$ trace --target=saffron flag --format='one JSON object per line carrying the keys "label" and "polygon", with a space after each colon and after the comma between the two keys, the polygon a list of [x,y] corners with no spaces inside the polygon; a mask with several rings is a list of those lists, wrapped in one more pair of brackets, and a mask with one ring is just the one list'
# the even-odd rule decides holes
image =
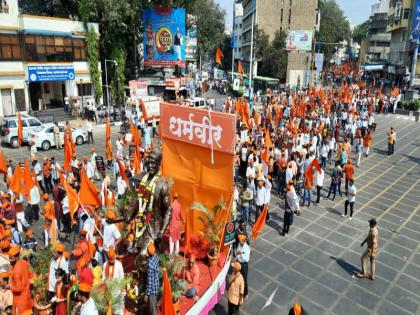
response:
{"label": "saffron flag", "polygon": [[7,172],[7,168],[6,161],[4,156],[3,151],[4,150],[0,149],[0,173],[2,173],[6,174]]}
{"label": "saffron flag", "polygon": [[112,159],[112,153],[111,136],[111,131],[110,122],[109,118],[107,118],[106,122],[106,126],[105,145],[105,153],[107,161],[111,161]]}
{"label": "saffron flag", "polygon": [[9,187],[10,190],[18,194],[22,193],[22,184],[23,172],[19,164],[17,164],[14,171]]}
{"label": "saffron flag", "polygon": [[35,186],[35,185],[31,172],[29,165],[29,161],[27,160],[24,161],[23,179],[24,187],[22,190],[23,195],[24,195],[28,197],[31,189]]}
{"label": "saffron flag", "polygon": [[68,140],[67,132],[65,132],[64,139],[64,156],[63,169],[66,171],[70,171],[71,169],[72,150],[71,145]]}
{"label": "saffron flag", "polygon": [[129,184],[128,177],[127,177],[125,168],[121,160],[119,159],[117,159],[118,166],[119,168],[119,172],[122,178],[127,184],[127,185]]}
{"label": "saffron flag", "polygon": [[18,135],[18,139],[19,147],[20,147],[23,140],[23,130],[21,116],[19,111],[17,116],[18,120],[18,131],[17,129]]}
{"label": "saffron flag", "polygon": [[313,168],[315,168],[319,171],[317,172],[321,172],[321,168],[317,158],[315,158],[309,165],[306,170],[305,173],[305,185],[309,187],[313,187],[313,180],[314,182],[313,175]]}
{"label": "saffron flag", "polygon": [[71,149],[71,154],[72,156],[76,154],[76,149],[73,137],[72,135],[72,131],[70,127],[68,127],[68,137]]}
{"label": "saffron flag", "polygon": [[136,146],[133,163],[133,166],[135,174],[139,174],[142,170],[141,169],[141,158],[142,160],[141,153],[139,147],[140,146]]}
{"label": "saffron flag", "polygon": [[80,170],[80,175],[81,181],[80,186],[79,197],[80,203],[93,206],[100,206],[101,202],[98,191],[96,187],[93,183],[87,176],[84,170]]}
{"label": "saffron flag", "polygon": [[141,144],[141,138],[140,134],[138,130],[132,121],[130,123],[130,132],[132,135],[132,143],[136,144],[137,145]]}
{"label": "saffron flag", "polygon": [[56,169],[60,178],[61,183],[65,189],[68,199],[69,209],[71,220],[74,224],[75,223],[74,214],[76,211],[79,205],[77,194],[76,190],[72,187],[69,184],[65,179],[61,171],[57,168]]}
{"label": "saffron flag", "polygon": [[162,314],[169,315],[175,315],[174,304],[173,306],[172,295],[172,291],[170,283],[168,277],[166,269],[164,267],[163,272],[163,287],[162,310]]}
{"label": "saffron flag", "polygon": [[221,48],[216,48],[216,52],[215,61],[217,64],[222,65],[221,57],[222,58],[224,57],[223,52],[219,49]]}
{"label": "saffron flag", "polygon": [[253,242],[255,243],[258,236],[261,233],[265,226],[267,213],[268,213],[268,204],[265,204],[262,211],[252,229],[252,234]]}
{"label": "saffron flag", "polygon": [[243,74],[244,72],[242,64],[240,60],[238,60],[238,66],[237,71],[239,74]]}

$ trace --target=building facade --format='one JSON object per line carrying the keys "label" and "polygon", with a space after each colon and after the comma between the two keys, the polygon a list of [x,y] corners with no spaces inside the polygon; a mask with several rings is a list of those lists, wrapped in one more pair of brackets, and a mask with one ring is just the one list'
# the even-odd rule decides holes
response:
{"label": "building facade", "polygon": [[388,72],[393,79],[395,80],[397,84],[402,84],[409,73],[410,58],[408,53],[409,47],[408,47],[412,10],[412,0],[402,0],[398,1],[394,0],[390,0],[389,5],[387,30],[391,35],[389,57],[389,61]]}
{"label": "building facade", "polygon": [[381,62],[387,62],[389,58],[390,45],[391,39],[391,34],[387,32],[388,16],[389,4],[389,0],[383,0],[378,3],[374,4],[372,7],[371,15],[369,19],[369,23],[367,37],[367,49],[364,62],[374,63]]}
{"label": "building facade", "polygon": [[[242,60],[246,71],[249,71],[250,63],[251,34],[252,22],[268,35],[270,40],[274,39],[276,31],[281,30],[287,32],[296,30],[299,31],[310,31],[314,36],[318,21],[318,0],[280,0],[276,1],[268,0],[243,0],[242,2],[244,13],[243,12],[242,51]],[[312,61],[312,50],[308,51],[301,51],[295,50],[288,52],[288,58],[287,77],[286,81],[288,85],[292,86],[308,84]],[[253,72],[255,76],[258,72],[257,61],[253,60]]]}
{"label": "building facade", "polygon": [[240,0],[235,0],[234,7],[233,31],[232,35],[234,40],[235,46],[233,50],[233,57],[236,65],[237,65],[237,61],[242,59],[242,43],[243,15],[243,10],[242,1]]}
{"label": "building facade", "polygon": [[[66,99],[77,99],[81,107],[94,100],[94,91],[91,80],[85,45],[85,32],[83,23],[68,19],[20,14],[17,0],[9,0],[7,10],[0,11],[0,117],[14,115],[19,111],[35,112],[41,110],[64,107]],[[99,35],[98,24],[89,23],[88,27],[94,30]]]}

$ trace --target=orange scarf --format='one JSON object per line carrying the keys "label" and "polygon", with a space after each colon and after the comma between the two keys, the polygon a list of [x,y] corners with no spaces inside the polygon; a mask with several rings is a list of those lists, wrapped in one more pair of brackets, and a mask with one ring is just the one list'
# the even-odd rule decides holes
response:
{"label": "orange scarf", "polygon": [[108,278],[112,278],[114,277],[115,265],[116,264],[112,265],[112,269],[110,266],[110,263],[108,262],[106,267],[105,270],[105,275],[108,280]]}

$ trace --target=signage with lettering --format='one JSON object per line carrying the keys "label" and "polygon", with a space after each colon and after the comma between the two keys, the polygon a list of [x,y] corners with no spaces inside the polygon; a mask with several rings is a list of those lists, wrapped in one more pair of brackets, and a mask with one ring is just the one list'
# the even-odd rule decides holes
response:
{"label": "signage with lettering", "polygon": [[129,151],[128,149],[129,155],[129,157],[130,161],[134,161],[134,158],[136,149],[136,145],[129,145]]}
{"label": "signage with lettering", "polygon": [[235,221],[233,220],[234,221],[227,222],[225,226],[224,237],[224,246],[227,246],[234,243],[235,241]]}
{"label": "signage with lettering", "polygon": [[231,114],[210,111],[210,110],[172,104],[162,102],[160,105],[160,126],[163,137],[188,143],[226,153],[234,154],[235,142],[235,115]]}
{"label": "signage with lettering", "polygon": [[96,156],[95,159],[97,171],[101,173],[104,178],[105,176],[105,165],[104,160],[102,156]]}
{"label": "signage with lettering", "polygon": [[48,81],[52,81],[75,80],[75,72],[73,64],[53,64],[49,65],[28,65],[28,77],[30,82]]}

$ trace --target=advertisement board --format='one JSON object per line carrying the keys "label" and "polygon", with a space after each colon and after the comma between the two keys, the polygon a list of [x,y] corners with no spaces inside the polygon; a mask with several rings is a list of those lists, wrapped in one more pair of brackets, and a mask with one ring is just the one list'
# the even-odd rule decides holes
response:
{"label": "advertisement board", "polygon": [[419,43],[420,35],[420,0],[416,0],[414,6],[413,14],[412,17],[411,32],[410,41],[413,46],[413,44],[417,44]]}
{"label": "advertisement board", "polygon": [[197,35],[197,30],[195,25],[193,25],[187,30],[186,45],[186,59],[189,60],[193,60],[193,62],[196,58],[198,42]]}
{"label": "advertisement board", "polygon": [[148,81],[146,80],[131,80],[130,82],[129,80],[130,97],[143,97],[148,95],[148,89],[147,91],[148,85]]}
{"label": "advertisement board", "polygon": [[51,81],[75,80],[75,72],[73,64],[54,64],[50,65],[28,65],[28,77],[30,82]]}
{"label": "advertisement board", "polygon": [[288,33],[286,41],[286,50],[293,51],[308,51],[312,50],[312,41],[313,35],[312,31],[300,30],[289,30]]}
{"label": "advertisement board", "polygon": [[235,230],[236,230],[235,223],[237,221],[233,220],[231,221],[226,223],[224,233],[224,246],[226,246],[230,245],[234,243],[236,239],[235,238],[236,235]]}
{"label": "advertisement board", "polygon": [[185,9],[183,8],[159,7],[161,8],[152,8],[144,9],[142,13],[142,19],[144,31],[144,65],[152,67],[173,67],[177,65],[181,67],[185,67],[186,52],[185,51],[186,34],[185,30],[186,26],[185,19]]}

